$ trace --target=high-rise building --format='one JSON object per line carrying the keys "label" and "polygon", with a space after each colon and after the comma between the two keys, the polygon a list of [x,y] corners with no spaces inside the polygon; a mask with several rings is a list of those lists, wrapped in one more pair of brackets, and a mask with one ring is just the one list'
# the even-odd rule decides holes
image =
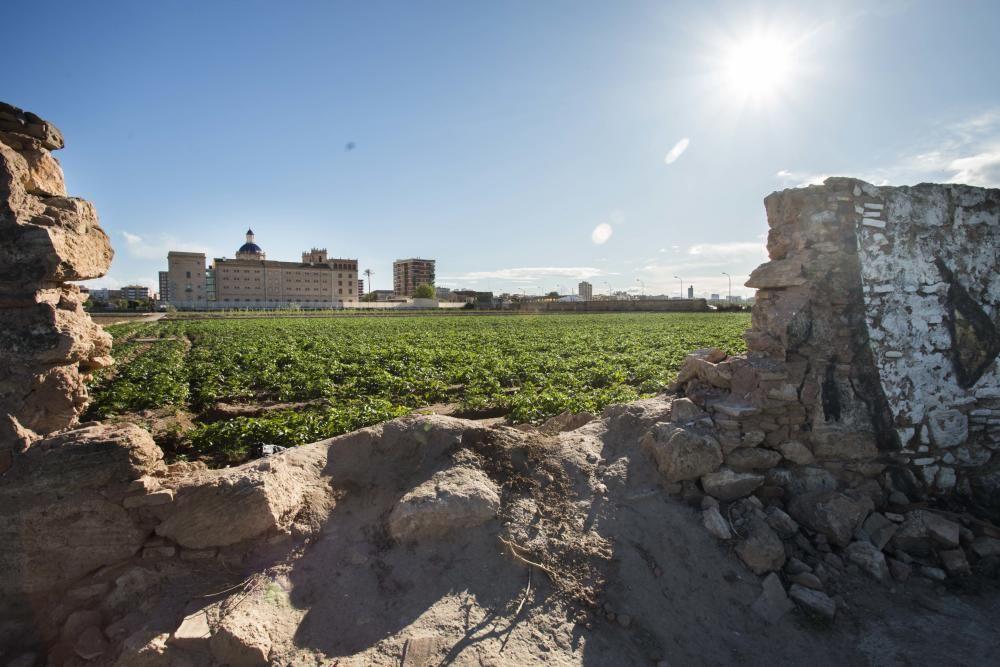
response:
{"label": "high-rise building", "polygon": [[159,300],[169,302],[169,271],[158,271],[159,283]]}
{"label": "high-rise building", "polygon": [[235,259],[216,258],[206,270],[206,256],[201,253],[185,253],[172,251],[168,254],[167,301],[180,308],[239,307],[280,308],[294,304],[315,308],[330,307],[357,300],[357,259],[328,258],[326,249],[314,248],[302,253],[302,262],[266,261],[264,250],[256,244],[253,231],[248,229],[245,243],[237,250]]}
{"label": "high-rise building", "polygon": [[593,295],[593,288],[592,284],[586,281],[581,281],[578,285],[578,296],[582,299],[587,300],[591,300]]}
{"label": "high-rise building", "polygon": [[358,297],[359,299],[364,296],[364,279],[359,278],[357,282],[358,288]]}
{"label": "high-rise building", "polygon": [[719,301],[720,299],[720,294],[716,293],[712,293],[710,296],[710,300],[713,301]]}
{"label": "high-rise building", "polygon": [[688,288],[687,298],[689,299],[693,299],[694,297],[694,292],[693,285],[689,285]]}
{"label": "high-rise building", "polygon": [[415,258],[395,260],[393,266],[393,283],[395,296],[413,297],[419,285],[425,284],[433,286],[435,281],[435,260]]}

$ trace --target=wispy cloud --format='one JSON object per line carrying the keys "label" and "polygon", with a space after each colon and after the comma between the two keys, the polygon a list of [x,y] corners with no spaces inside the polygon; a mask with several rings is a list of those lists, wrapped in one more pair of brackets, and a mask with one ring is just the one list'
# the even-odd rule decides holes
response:
{"label": "wispy cloud", "polygon": [[687,149],[689,147],[690,141],[688,137],[684,137],[677,142],[667,153],[664,160],[666,164],[671,164],[681,157],[681,156]]}
{"label": "wispy cloud", "polygon": [[784,169],[777,172],[776,176],[782,183],[785,187],[803,187],[822,184],[825,179],[829,177],[829,174],[809,174],[801,172],[794,172]]}
{"label": "wispy cloud", "polygon": [[681,279],[686,287],[694,284],[696,296],[705,296],[713,293],[728,294],[730,279],[723,272],[730,274],[734,294],[749,295],[753,290],[744,289],[743,284],[751,271],[767,259],[766,245],[760,240],[694,244],[676,254],[661,257],[635,269],[636,276],[645,283],[647,293],[679,294]]}
{"label": "wispy cloud", "polygon": [[460,273],[440,276],[436,279],[439,284],[454,285],[475,284],[491,281],[523,284],[527,286],[544,282],[551,283],[552,279],[585,280],[602,276],[618,275],[600,268],[583,266],[584,267],[522,267]]}

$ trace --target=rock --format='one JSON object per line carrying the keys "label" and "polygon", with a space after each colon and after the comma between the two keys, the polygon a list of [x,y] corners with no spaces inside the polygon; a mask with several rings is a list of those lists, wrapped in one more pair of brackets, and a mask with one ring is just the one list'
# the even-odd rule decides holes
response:
{"label": "rock", "polygon": [[217,663],[234,667],[262,667],[269,664],[268,660],[271,648],[271,640],[264,621],[258,614],[255,605],[241,605],[230,613],[224,616],[209,641],[210,650]]}
{"label": "rock", "polygon": [[169,643],[183,649],[197,651],[206,648],[211,638],[211,630],[208,615],[204,609],[185,616],[170,638]]}
{"label": "rock", "polygon": [[883,550],[888,543],[898,530],[898,526],[879,513],[871,513],[863,524],[863,528],[871,542],[880,550]]}
{"label": "rock", "polygon": [[815,574],[808,572],[803,572],[789,577],[789,579],[792,583],[812,589],[817,590],[822,590],[823,586],[822,582]]}
{"label": "rock", "polygon": [[702,512],[702,523],[706,530],[715,537],[722,540],[728,540],[732,538],[732,533],[728,523],[720,513],[718,507],[710,507]]}
{"label": "rock", "polygon": [[701,502],[701,509],[706,510],[712,508],[718,509],[720,505],[719,506],[719,501],[712,497],[707,495],[702,497]]}
{"label": "rock", "polygon": [[935,544],[948,548],[953,548],[959,545],[960,536],[959,525],[931,512],[924,510],[916,510],[907,513],[903,522],[893,536],[891,542],[895,548],[917,556],[926,556],[930,554]]}
{"label": "rock", "polygon": [[90,660],[102,655],[108,651],[108,644],[99,628],[92,626],[83,631],[74,644],[74,652],[81,658],[85,660]]}
{"label": "rock", "polygon": [[1000,539],[983,536],[974,539],[971,546],[972,551],[980,558],[985,558],[993,556],[1000,556]]}
{"label": "rock", "polygon": [[909,498],[903,493],[899,491],[895,491],[890,494],[888,500],[889,504],[898,507],[904,507],[910,504]]}
{"label": "rock", "polygon": [[60,635],[64,640],[74,640],[81,635],[88,627],[100,627],[102,620],[100,612],[96,610],[78,610],[70,614],[65,621],[61,630]]}
{"label": "rock", "polygon": [[643,445],[651,450],[664,481],[671,483],[696,479],[717,469],[723,462],[722,450],[717,440],[713,436],[702,434],[692,429],[669,424],[657,424],[643,440]]}
{"label": "rock", "polygon": [[6,663],[6,667],[33,667],[37,664],[38,658],[37,654],[30,652],[23,652],[16,655]]}
{"label": "rock", "polygon": [[740,539],[735,548],[737,554],[754,573],[760,575],[768,572],[780,570],[784,565],[786,556],[783,545],[780,539],[764,520],[756,519],[749,524],[746,537]]}
{"label": "rock", "polygon": [[762,264],[752,272],[745,286],[757,289],[776,289],[804,285],[807,281],[802,272],[802,263],[796,260],[786,259],[779,259]]}
{"label": "rock", "polygon": [[888,566],[881,551],[869,541],[856,541],[848,545],[844,552],[849,561],[855,564],[865,572],[879,581],[885,581],[889,576]]}
{"label": "rock", "polygon": [[833,543],[843,547],[849,544],[855,530],[866,516],[868,509],[863,502],[851,498],[841,493],[832,491],[804,494],[793,499],[789,506],[789,514],[803,525],[825,536]]}
{"label": "rock", "polygon": [[168,653],[169,634],[146,630],[141,630],[130,635],[123,641],[120,654],[113,667],[187,667],[191,664],[184,657]]}
{"label": "rock", "polygon": [[232,545],[289,526],[302,505],[305,493],[311,484],[318,484],[325,458],[326,448],[317,443],[290,449],[260,462],[255,461],[235,468],[211,471],[185,478],[175,491],[168,515],[156,528],[156,534],[168,538],[188,549],[202,549]]}
{"label": "rock", "polygon": [[962,549],[955,549],[938,552],[938,554],[945,569],[951,576],[967,576],[971,574],[971,568],[967,559],[965,553]]}
{"label": "rock", "polygon": [[586,412],[576,413],[564,412],[562,414],[549,418],[539,426],[539,431],[548,434],[553,434],[575,430],[597,419],[593,414]]}
{"label": "rock", "polygon": [[772,506],[766,510],[767,520],[768,523],[782,539],[789,539],[795,536],[799,529],[798,524],[786,513],[778,507]]}
{"label": "rock", "polygon": [[474,527],[495,518],[500,502],[499,489],[481,470],[469,467],[455,467],[437,473],[428,481],[407,493],[392,511],[388,520],[389,533],[394,539],[401,542],[425,539],[434,539],[454,530]]}
{"label": "rock", "polygon": [[123,502],[123,506],[128,509],[143,507],[149,507],[163,505],[171,503],[174,498],[174,489],[163,489],[144,495],[137,495],[127,496]]}
{"label": "rock", "polygon": [[741,438],[741,443],[744,448],[752,448],[756,447],[764,442],[766,438],[766,434],[762,430],[752,429],[745,432]]}
{"label": "rock", "polygon": [[813,434],[813,453],[816,459],[823,461],[837,461],[870,460],[878,456],[877,444],[873,434],[860,432],[844,433],[839,431],[831,430]]}
{"label": "rock", "polygon": [[158,585],[160,578],[156,573],[143,567],[134,566],[116,578],[114,587],[104,603],[107,608],[115,612],[133,607],[146,598],[153,588]]}
{"label": "rock", "polygon": [[631,440],[640,438],[648,430],[658,423],[669,421],[671,416],[672,402],[669,398],[661,396],[607,407],[601,414],[602,418],[606,420],[608,432],[614,433],[621,440]]}
{"label": "rock", "polygon": [[764,483],[764,475],[734,471],[724,466],[716,472],[706,474],[701,477],[702,486],[706,493],[724,502],[734,500],[748,495]]}
{"label": "rock", "polygon": [[616,620],[619,626],[626,628],[630,627],[631,623],[631,618],[628,614],[620,613],[616,615]]}
{"label": "rock", "polygon": [[923,521],[927,529],[927,533],[936,543],[946,547],[957,547],[960,542],[960,528],[959,524],[949,520],[933,512],[923,512]]}
{"label": "rock", "polygon": [[822,468],[810,466],[798,466],[791,469],[777,468],[770,470],[766,473],[767,483],[782,486],[790,498],[802,494],[837,490],[837,479],[830,472]]}
{"label": "rock", "polygon": [[752,605],[752,610],[770,624],[776,623],[783,616],[794,608],[794,604],[789,599],[777,574],[771,573],[765,577],[762,583],[762,593]]}
{"label": "rock", "polygon": [[768,470],[778,465],[782,458],[779,453],[771,450],[753,447],[753,448],[742,447],[734,450],[725,455],[725,464],[734,470],[741,472],[747,472],[757,470]]}
{"label": "rock", "polygon": [[807,572],[811,572],[812,568],[807,564],[798,558],[793,557],[788,559],[784,570],[790,575],[794,575]]}
{"label": "rock", "polygon": [[787,592],[789,596],[804,613],[815,620],[828,623],[834,620],[836,613],[836,604],[832,598],[820,591],[811,589],[794,583]]}
{"label": "rock", "polygon": [[789,441],[780,445],[779,448],[782,456],[793,463],[800,465],[808,465],[814,463],[814,455],[810,449],[800,442],[796,441]]}
{"label": "rock", "polygon": [[943,581],[948,577],[945,571],[939,568],[928,566],[921,566],[920,571],[921,575],[929,579],[936,581]]}
{"label": "rock", "polygon": [[909,565],[899,560],[890,557],[887,561],[888,568],[894,580],[901,582],[906,581],[912,575],[912,567]]}
{"label": "rock", "polygon": [[680,398],[673,401],[671,409],[671,420],[675,423],[686,423],[696,421],[708,416],[706,412],[696,405],[694,402],[687,398]]}

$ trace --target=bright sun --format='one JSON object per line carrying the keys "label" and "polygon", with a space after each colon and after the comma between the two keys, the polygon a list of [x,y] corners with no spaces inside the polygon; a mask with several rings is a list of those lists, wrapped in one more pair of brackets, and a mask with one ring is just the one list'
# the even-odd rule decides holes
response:
{"label": "bright sun", "polygon": [[793,54],[788,42],[775,36],[762,34],[750,36],[730,44],[724,56],[722,72],[724,80],[723,84],[727,92],[745,102],[753,102],[759,104],[766,104],[782,93],[789,83],[793,70]]}

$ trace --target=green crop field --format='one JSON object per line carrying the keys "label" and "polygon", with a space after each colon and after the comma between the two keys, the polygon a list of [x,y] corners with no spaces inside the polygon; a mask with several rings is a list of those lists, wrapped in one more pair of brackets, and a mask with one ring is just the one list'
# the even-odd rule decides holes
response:
{"label": "green crop field", "polygon": [[[343,433],[432,405],[448,404],[457,415],[506,417],[511,423],[536,422],[565,411],[600,411],[604,406],[655,394],[671,382],[687,352],[713,345],[735,354],[745,349],[741,335],[749,323],[749,314],[640,313],[588,315],[214,319],[113,325],[115,366],[92,376],[90,417],[158,421],[154,433],[171,458],[205,458],[217,463],[236,463],[256,454],[261,444],[296,445]],[[251,417],[220,411],[219,404],[274,407],[276,403],[295,403]],[[183,416],[163,428],[163,415]]]}

